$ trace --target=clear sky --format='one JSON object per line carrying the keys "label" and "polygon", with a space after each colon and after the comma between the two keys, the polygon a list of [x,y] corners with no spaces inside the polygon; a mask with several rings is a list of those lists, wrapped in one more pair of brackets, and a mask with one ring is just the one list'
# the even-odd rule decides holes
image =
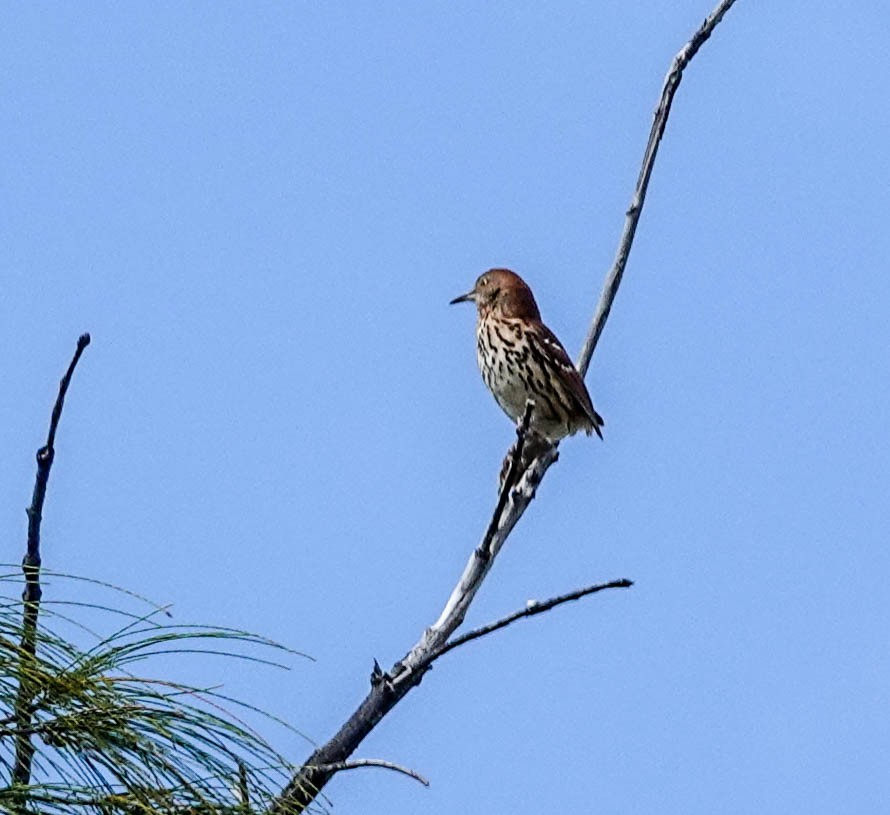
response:
{"label": "clear sky", "polygon": [[[328,739],[365,693],[373,657],[390,666],[435,618],[490,516],[500,462],[514,431],[485,390],[475,366],[472,308],[446,305],[489,266],[510,265],[533,285],[544,317],[574,355],[580,346],[616,245],[662,80],[672,56],[711,8],[711,0],[583,3],[7,4],[0,32],[0,205],[0,531],[4,562],[20,560],[35,463],[58,382],[82,330],[93,333],[63,416],[44,524],[45,565],[122,585],[173,606],[175,620],[245,627],[315,656],[286,672],[209,661],[189,670],[283,716],[318,742]],[[470,612],[473,625],[586,583],[628,576],[636,587],[572,604],[450,654],[371,735],[358,754],[403,762],[430,777],[431,788],[372,769],[339,776],[326,790],[337,813],[877,813],[890,800],[890,561],[888,509],[890,397],[888,6],[844,2],[768,3],[740,0],[683,79],[622,289],[587,378],[606,438],[569,440]],[[298,736],[274,736],[295,762],[311,750]]]}

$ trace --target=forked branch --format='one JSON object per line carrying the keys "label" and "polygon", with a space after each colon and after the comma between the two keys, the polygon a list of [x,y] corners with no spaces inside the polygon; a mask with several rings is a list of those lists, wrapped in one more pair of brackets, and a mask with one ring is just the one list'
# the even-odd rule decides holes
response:
{"label": "forked branch", "polygon": [[[450,637],[463,620],[467,610],[502,546],[534,497],[537,487],[558,454],[555,446],[544,446],[526,467],[520,466],[528,423],[528,412],[517,429],[519,437],[514,449],[515,478],[506,478],[496,510],[479,546],[475,550],[437,621],[425,631],[418,643],[386,674],[375,663],[370,692],[334,737],[310,756],[270,809],[270,815],[290,815],[303,812],[336,771],[379,721],[420,681],[435,659],[458,645],[508,625],[518,619],[536,614],[579,596],[606,588],[626,587],[630,581],[620,581],[579,590],[552,600],[541,606],[519,612],[493,624],[448,642]],[[674,96],[686,67],[736,0],[722,0],[674,58],[664,82],[630,207],[626,214],[624,226],[613,266],[608,274],[578,362],[578,370],[585,376],[621,282],[644,203],[659,144],[664,133]]]}

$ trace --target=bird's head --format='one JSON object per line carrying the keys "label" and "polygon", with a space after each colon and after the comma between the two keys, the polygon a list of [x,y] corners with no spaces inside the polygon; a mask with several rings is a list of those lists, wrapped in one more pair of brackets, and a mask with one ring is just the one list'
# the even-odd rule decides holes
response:
{"label": "bird's head", "polygon": [[451,304],[470,301],[476,303],[480,319],[492,314],[496,316],[540,320],[540,314],[531,290],[521,277],[508,269],[494,268],[480,275],[471,291],[452,300]]}

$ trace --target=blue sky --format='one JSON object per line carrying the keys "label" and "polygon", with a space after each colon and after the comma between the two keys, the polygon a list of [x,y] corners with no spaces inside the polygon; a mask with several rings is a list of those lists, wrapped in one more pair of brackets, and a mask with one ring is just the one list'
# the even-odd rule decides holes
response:
{"label": "blue sky", "polygon": [[[245,627],[315,656],[283,672],[209,662],[187,670],[282,715],[317,741],[327,740],[364,694],[373,657],[391,665],[435,618],[487,522],[512,428],[486,392],[475,367],[472,309],[446,306],[488,266],[510,265],[533,285],[544,317],[574,355],[579,349],[616,244],[668,61],[711,8],[706,2],[635,3],[31,4],[7,7],[0,37],[2,164],[0,372],[0,526],[7,563],[21,558],[34,466],[58,380],[82,330],[93,334],[65,409],[44,522],[44,562],[53,569],[96,577],[174,605],[175,620]],[[400,761],[431,778],[430,789],[381,770],[343,774],[326,789],[336,813],[571,812],[628,813],[877,812],[890,796],[888,542],[890,279],[887,8],[849,3],[771,4],[740,0],[689,69],[679,91],[623,286],[587,379],[607,438],[569,440],[478,598],[468,622],[474,625],[582,584],[626,576],[634,589],[593,597],[454,652],[377,728],[358,754]],[[295,762],[310,752],[305,740],[275,735]]]}

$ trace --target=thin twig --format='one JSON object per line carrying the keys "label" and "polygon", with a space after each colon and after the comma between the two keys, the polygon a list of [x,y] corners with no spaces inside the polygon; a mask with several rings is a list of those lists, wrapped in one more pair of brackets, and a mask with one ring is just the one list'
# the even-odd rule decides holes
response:
{"label": "thin twig", "polygon": [[722,0],[705,20],[700,27],[674,58],[664,81],[660,99],[655,111],[653,122],[631,204],[626,213],[624,226],[613,265],[606,278],[596,311],[579,357],[577,367],[583,378],[586,374],[594,351],[604,327],[622,279],[644,203],[658,148],[666,127],[674,96],[679,86],[685,69],[701,47],[709,38],[726,13],[734,4],[736,0]]}
{"label": "thin twig", "polygon": [[431,784],[423,775],[409,768],[388,761],[377,759],[357,759],[346,761],[336,762],[324,765],[314,765],[316,769],[333,773],[341,771],[367,767],[378,767],[388,769],[408,776],[416,780],[428,788]]}
{"label": "thin twig", "polygon": [[30,781],[34,748],[31,738],[32,699],[35,692],[34,681],[37,623],[42,592],[40,585],[40,530],[48,480],[55,454],[54,442],[66,394],[75,369],[83,352],[90,342],[90,335],[85,333],[78,340],[76,350],[65,374],[60,382],[58,394],[53,408],[46,445],[36,452],[37,472],[31,505],[27,508],[28,522],[27,548],[22,565],[25,581],[23,593],[23,622],[20,649],[19,682],[15,708],[17,731],[15,757],[11,781],[16,785],[28,785]]}
{"label": "thin twig", "polygon": [[[420,681],[451,635],[464,619],[467,610],[500,549],[534,497],[537,488],[550,466],[559,457],[555,446],[544,447],[518,475],[516,485],[500,493],[498,504],[504,503],[496,524],[490,524],[440,616],[402,660],[395,664],[390,673],[375,677],[370,692],[334,736],[315,751],[293,777],[270,808],[269,815],[294,815],[303,812],[335,772],[321,767],[335,766],[346,760],[383,717]],[[722,0],[673,60],[665,82],[631,205],[627,214],[614,266],[608,276],[578,363],[582,377],[586,372],[620,284],[642,209],[659,142],[664,132],[670,107],[684,69],[736,0]],[[480,549],[491,554],[485,561],[476,554]]]}
{"label": "thin twig", "polygon": [[478,639],[510,625],[518,620],[546,612],[555,607],[601,591],[616,588],[630,588],[634,582],[625,578],[606,583],[593,585],[554,597],[542,602],[538,601],[532,601],[523,609],[515,612],[501,619],[461,635],[455,638],[442,647],[436,655],[437,659],[452,650],[473,640]]}

